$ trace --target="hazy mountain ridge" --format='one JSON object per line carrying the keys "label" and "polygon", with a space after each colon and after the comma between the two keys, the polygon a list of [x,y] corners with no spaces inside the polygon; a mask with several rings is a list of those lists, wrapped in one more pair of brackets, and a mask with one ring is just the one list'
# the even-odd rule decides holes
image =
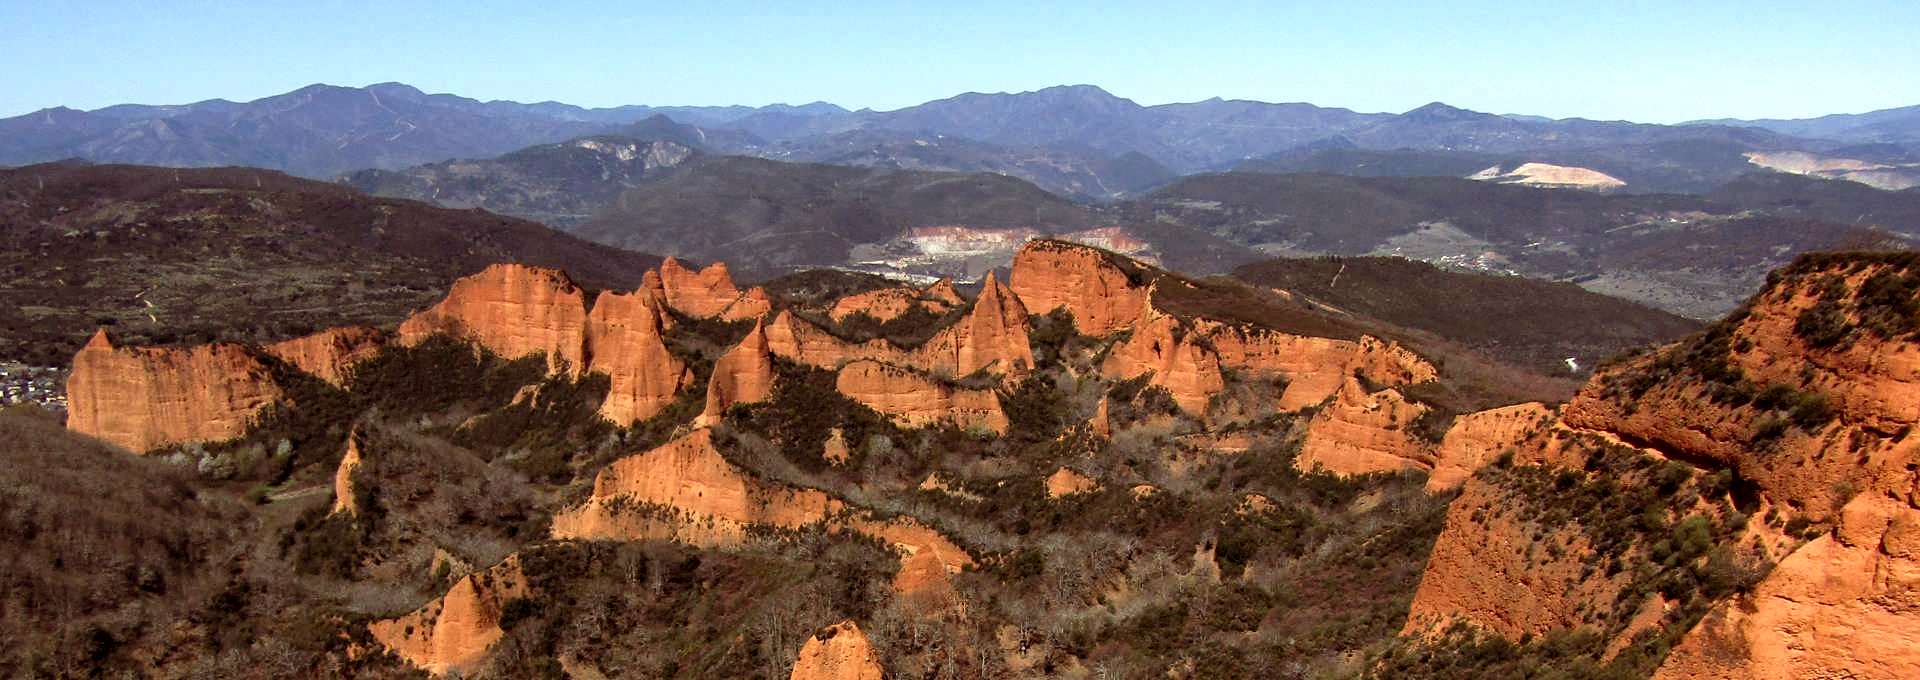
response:
{"label": "hazy mountain ridge", "polygon": [[[387,83],[360,88],[317,85],[244,103],[216,99],[176,106],[118,105],[87,112],[55,107],[0,121],[0,164],[20,164],[69,158],[182,166],[251,165],[319,177],[360,169],[393,169],[456,158],[479,158],[596,133],[662,138],[622,128],[663,115],[689,128],[703,147],[787,159],[1010,173],[1064,194],[1102,198],[1125,196],[1141,188],[1139,155],[1180,174],[1225,169],[1243,161],[1341,140],[1360,149],[1497,155],[1515,160],[1587,167],[1623,179],[1629,191],[1703,191],[1750,168],[1743,154],[1752,151],[1829,151],[1859,142],[1905,142],[1902,109],[1845,118],[1849,123],[1759,126],[1702,123],[1676,126],[1486,114],[1435,102],[1400,114],[1367,113],[1310,104],[1217,99],[1146,106],[1090,85],[1059,86],[1023,93],[969,93],[890,111],[857,110],[819,102],[804,105],[661,107],[635,105],[592,109],[555,102],[480,101],[448,94],[428,94],[405,84]],[[937,160],[897,145],[910,138],[970,147],[966,152]],[[844,147],[847,137],[877,136],[890,140],[858,153]],[[1896,131],[1815,139],[1836,129]]]}

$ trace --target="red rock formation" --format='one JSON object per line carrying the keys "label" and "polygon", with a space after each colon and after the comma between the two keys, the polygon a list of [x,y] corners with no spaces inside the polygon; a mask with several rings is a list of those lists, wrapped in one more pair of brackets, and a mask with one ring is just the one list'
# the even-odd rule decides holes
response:
{"label": "red rock formation", "polygon": [[1099,337],[1124,329],[1133,324],[1150,297],[1145,280],[1136,281],[1107,254],[1092,248],[1058,241],[1036,240],[1027,243],[1015,257],[1008,285],[1030,313],[1046,314],[1063,307],[1072,314],[1080,334]]}
{"label": "red rock formation", "polygon": [[241,436],[262,410],[282,399],[283,392],[264,363],[248,348],[233,344],[217,344],[186,348],[153,348],[115,349],[102,329],[75,356],[67,383],[69,405],[67,428],[138,453],[181,443],[222,441]]}
{"label": "red rock formation", "polygon": [[775,375],[767,338],[762,323],[756,322],[753,328],[740,343],[723,355],[715,364],[708,388],[705,410],[695,421],[696,426],[710,425],[723,419],[727,410],[735,404],[759,402],[769,397],[772,392]]}
{"label": "red rock formation", "polygon": [[347,438],[345,452],[336,470],[333,483],[335,500],[331,512],[335,514],[345,513],[351,515],[358,514],[359,502],[356,485],[352,479],[362,464],[362,455],[357,442],[357,432],[352,432]]}
{"label": "red rock formation", "polygon": [[661,281],[668,304],[675,310],[692,317],[707,318],[718,317],[743,296],[734,283],[724,262],[716,262],[696,273],[684,267],[674,258],[668,256],[659,269]]}
{"label": "red rock formation", "polygon": [[847,296],[838,300],[828,315],[837,322],[842,321],[855,314],[864,314],[878,321],[885,322],[899,317],[919,305],[920,291],[908,288],[882,288]]}
{"label": "red rock formation", "polygon": [[1840,525],[1833,534],[1820,536],[1787,556],[1750,593],[1721,604],[1680,641],[1653,677],[1662,679],[1705,678],[1787,680],[1802,678],[1920,678],[1920,519],[1920,512],[1909,501],[1871,492],[1856,498],[1843,509]]}
{"label": "red rock formation", "polygon": [[1177,404],[1191,415],[1204,416],[1212,397],[1220,393],[1225,385],[1218,358],[1213,351],[1197,343],[1190,328],[1178,319],[1143,305],[1132,336],[1112,349],[1102,366],[1102,373],[1109,377],[1124,380],[1152,372],[1151,384],[1167,389]]}
{"label": "red rock formation", "polygon": [[971,312],[957,323],[943,330],[914,352],[915,365],[925,370],[957,377],[969,375],[984,368],[1004,375],[1020,375],[1035,365],[1027,329],[1027,310],[1016,297],[1004,291],[990,272]]}
{"label": "red rock formation", "polygon": [[699,546],[732,545],[739,543],[747,527],[754,524],[790,528],[821,522],[843,507],[820,491],[784,487],[760,482],[727,462],[713,445],[710,430],[700,429],[651,451],[618,460],[596,476],[593,493],[583,506],[554,515],[551,527],[555,538],[636,540],[646,538],[668,538]]}
{"label": "red rock formation", "polygon": [[587,319],[585,341],[589,370],[609,375],[610,389],[600,408],[601,416],[618,425],[626,425],[652,417],[672,404],[679,389],[691,376],[685,364],[667,349],[664,339],[668,316],[653,296],[642,290],[627,294],[604,291],[599,294]]}
{"label": "red rock formation", "polygon": [[753,319],[759,319],[772,311],[773,304],[771,297],[763,287],[755,286],[742,294],[721,313],[720,318],[729,321],[737,321]]}
{"label": "red rock formation", "polygon": [[1412,424],[1428,411],[1425,405],[1406,400],[1397,390],[1390,388],[1370,393],[1355,379],[1349,378],[1330,403],[1320,410],[1309,423],[1299,455],[1295,459],[1295,466],[1304,471],[1320,468],[1342,475],[1356,475],[1374,472],[1432,468],[1432,458],[1411,433]]}
{"label": "red rock formation", "polygon": [[958,388],[908,370],[869,360],[860,360],[848,364],[841,369],[836,379],[836,387],[842,394],[891,417],[903,426],[918,427],[945,421],[969,428],[976,427],[1003,434],[1009,424],[993,391]]}
{"label": "red rock formation", "polygon": [[1426,486],[1427,491],[1435,493],[1456,488],[1481,467],[1490,463],[1504,451],[1515,450],[1532,434],[1554,423],[1554,411],[1537,402],[1529,402],[1456,416],[1434,455],[1435,464]]}
{"label": "red rock formation", "polygon": [[1437,370],[1422,358],[1396,344],[1363,335],[1358,341],[1295,335],[1264,329],[1202,321],[1196,324],[1198,331],[1218,353],[1222,365],[1253,375],[1276,376],[1288,380],[1288,386],[1276,405],[1279,410],[1291,411],[1318,404],[1334,394],[1348,377],[1357,373],[1375,384],[1394,386],[1424,383],[1438,378]]}
{"label": "red rock formation", "polygon": [[901,566],[893,581],[895,591],[904,595],[915,609],[926,615],[951,610],[962,603],[951,581],[952,576],[975,564],[974,560],[962,549],[938,532],[909,517],[901,516],[882,522],[861,518],[850,519],[846,524],[852,530],[884,541],[900,555]]}
{"label": "red rock formation", "polygon": [[265,352],[305,372],[336,386],[344,386],[349,370],[352,366],[377,354],[388,340],[386,334],[378,329],[366,327],[342,327],[325,330],[311,335],[267,345],[262,348]]}
{"label": "red rock formation", "polygon": [[412,346],[439,332],[469,340],[507,359],[544,352],[553,371],[563,367],[577,377],[586,368],[584,338],[587,313],[585,293],[562,272],[557,270],[514,264],[495,264],[477,274],[456,281],[444,301],[409,318],[399,326],[400,341]]}
{"label": "red rock formation", "polygon": [[505,633],[500,627],[501,615],[507,601],[527,596],[529,588],[517,555],[511,555],[502,563],[482,572],[465,576],[455,583],[443,597],[399,618],[376,621],[368,626],[373,637],[407,662],[435,674],[444,674],[470,670],[485,658],[488,651]]}
{"label": "red rock formation", "polygon": [[822,458],[831,464],[837,466],[844,464],[850,458],[851,453],[845,440],[844,434],[841,428],[836,427],[831,430],[829,437],[823,445]]}
{"label": "red rock formation", "polygon": [[1113,434],[1109,413],[1109,398],[1103,394],[1096,407],[1094,414],[1088,421],[1089,428],[1092,433],[1103,437],[1109,437]]}
{"label": "red rock formation", "polygon": [[[1584,540],[1576,529],[1557,526],[1544,528],[1517,518],[1498,486],[1471,477],[1448,509],[1444,527],[1434,547],[1413,600],[1404,633],[1413,634],[1439,628],[1459,618],[1510,638],[1580,625],[1584,610],[1613,602],[1632,575],[1624,572],[1611,576],[1586,570]],[[1552,537],[1563,549],[1555,552],[1536,547],[1536,529]]]}
{"label": "red rock formation", "polygon": [[802,647],[793,667],[789,680],[882,680],[884,672],[866,636],[853,621],[849,620],[817,631]]}
{"label": "red rock formation", "polygon": [[592,495],[583,506],[554,515],[551,534],[558,539],[621,540],[668,539],[701,546],[724,546],[740,544],[748,528],[757,525],[792,529],[819,523],[836,530],[844,528],[884,540],[902,553],[902,567],[893,584],[903,594],[944,607],[957,600],[948,577],[974,563],[970,556],[939,533],[906,517],[878,521],[859,516],[846,517],[846,505],[817,490],[796,488],[763,482],[727,462],[714,446],[710,429],[702,428],[653,450],[617,461],[597,475]]}
{"label": "red rock formation", "polygon": [[1078,472],[1066,467],[1061,467],[1046,479],[1045,483],[1048,497],[1056,499],[1097,490],[1099,486],[1096,481]]}
{"label": "red rock formation", "polygon": [[783,310],[765,328],[770,350],[773,354],[795,362],[829,370],[835,369],[845,362],[861,359],[872,359],[898,364],[910,363],[907,354],[881,339],[876,339],[863,343],[853,343],[839,338],[812,323]]}
{"label": "red rock formation", "polygon": [[921,292],[921,298],[924,303],[934,306],[936,312],[943,312],[949,309],[963,305],[965,301],[954,287],[950,278],[941,278]]}

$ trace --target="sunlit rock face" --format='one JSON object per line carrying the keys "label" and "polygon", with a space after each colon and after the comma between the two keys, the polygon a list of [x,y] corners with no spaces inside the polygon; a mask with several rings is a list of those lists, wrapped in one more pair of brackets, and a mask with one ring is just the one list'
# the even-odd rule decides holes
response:
{"label": "sunlit rock face", "polygon": [[388,339],[387,334],[377,329],[356,326],[329,329],[307,336],[270,344],[262,348],[267,353],[307,373],[320,378],[337,387],[344,387],[350,370],[354,365],[375,355],[385,346]]}
{"label": "sunlit rock face", "polygon": [[1055,241],[1036,240],[1028,243],[1015,257],[1008,286],[1032,314],[1046,314],[1062,307],[1073,316],[1078,332],[1090,336],[1104,336],[1131,326],[1150,297],[1146,282],[1134,280],[1106,254],[1094,249]]}
{"label": "sunlit rock face", "polygon": [[866,636],[854,622],[850,620],[830,626],[815,633],[801,648],[790,675],[790,680],[882,680],[884,671]]}
{"label": "sunlit rock face", "polygon": [[740,343],[723,355],[715,364],[708,388],[705,409],[696,421],[696,425],[710,425],[723,419],[727,410],[736,404],[761,402],[772,394],[775,372],[766,334],[762,323],[756,322],[753,328]]}
{"label": "sunlit rock face", "polygon": [[441,597],[404,616],[370,623],[369,629],[374,638],[407,662],[437,675],[442,675],[470,670],[484,660],[491,649],[506,633],[499,627],[506,602],[529,595],[529,586],[517,555],[511,555],[499,565],[461,578]]}
{"label": "sunlit rock face", "polygon": [[890,417],[902,425],[916,427],[942,422],[950,422],[965,428],[980,428],[998,433],[1006,431],[1008,421],[993,391],[958,388],[909,370],[869,360],[860,360],[848,364],[839,371],[835,387],[844,395]]}
{"label": "sunlit rock face", "polygon": [[261,358],[245,346],[224,343],[185,348],[115,348],[104,331],[99,332],[75,355],[67,384],[69,401],[68,428],[137,453],[182,443],[225,441],[242,435],[262,411],[282,398],[283,390]]}
{"label": "sunlit rock face", "polygon": [[584,336],[587,319],[587,301],[584,292],[559,270],[513,264],[497,264],[454,283],[445,299],[433,307],[412,316],[399,326],[400,342],[412,346],[435,334],[445,334],[473,342],[507,359],[544,353],[551,369],[578,375],[586,369]]}

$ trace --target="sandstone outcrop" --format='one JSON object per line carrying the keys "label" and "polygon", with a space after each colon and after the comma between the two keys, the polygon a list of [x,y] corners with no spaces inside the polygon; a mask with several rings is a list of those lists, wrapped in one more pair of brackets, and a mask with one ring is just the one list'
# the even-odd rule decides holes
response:
{"label": "sandstone outcrop", "polygon": [[336,469],[333,482],[334,502],[331,512],[335,514],[344,513],[350,515],[357,515],[360,502],[353,476],[357,473],[363,462],[356,432],[348,435],[344,455]]}
{"label": "sandstone outcrop", "polygon": [[[1414,634],[1443,627],[1449,622],[1460,618],[1510,639],[1580,625],[1583,613],[1598,603],[1612,603],[1631,575],[1587,573],[1583,561],[1586,551],[1579,530],[1566,527],[1541,527],[1516,517],[1499,486],[1473,477],[1449,507],[1442,532],[1432,551],[1413,600],[1404,633]],[[1553,552],[1535,544],[1543,542],[1559,543],[1563,549]],[[1543,541],[1534,541],[1537,530],[1548,537]]]}
{"label": "sandstone outcrop", "polygon": [[372,622],[369,627],[373,637],[407,662],[435,674],[444,674],[469,670],[483,660],[490,649],[505,633],[499,626],[506,602],[529,595],[529,586],[516,555],[511,555],[499,565],[459,579],[443,597],[399,618]]}
{"label": "sandstone outcrop", "polygon": [[795,362],[829,370],[835,369],[845,362],[861,359],[871,359],[898,364],[909,363],[908,355],[881,338],[861,343],[854,343],[837,337],[820,327],[783,309],[764,329],[768,339],[769,349],[773,354]]}
{"label": "sandstone outcrop", "polygon": [[888,416],[903,426],[921,427],[941,422],[949,422],[964,428],[981,428],[1002,434],[1009,422],[1000,406],[998,397],[993,391],[959,388],[909,370],[869,360],[861,360],[846,364],[836,376],[836,388],[842,394]]}
{"label": "sandstone outcrop", "polygon": [[1204,416],[1213,397],[1224,389],[1225,383],[1218,357],[1213,351],[1199,344],[1191,327],[1175,317],[1162,313],[1148,305],[1142,305],[1131,336],[1113,348],[1102,365],[1102,373],[1111,378],[1125,380],[1151,373],[1150,384],[1165,388],[1183,411],[1199,416]]}
{"label": "sandstone outcrop", "polygon": [[715,364],[708,386],[705,409],[695,422],[696,426],[710,425],[723,419],[727,410],[736,404],[761,402],[772,394],[775,372],[763,324],[757,321],[754,326],[738,345],[726,352]]}
{"label": "sandstone outcrop", "polygon": [[794,664],[789,680],[882,680],[884,672],[867,638],[857,625],[849,620],[828,627],[816,632],[802,647]]}
{"label": "sandstone outcrop", "polygon": [[1014,258],[1008,286],[1031,314],[1046,314],[1064,307],[1073,317],[1077,330],[1084,335],[1099,337],[1130,327],[1150,300],[1150,295],[1144,274],[1123,269],[1111,255],[1086,246],[1050,240],[1035,240],[1027,243]]}
{"label": "sandstone outcrop", "polygon": [[[1814,283],[1831,275],[1839,290],[1856,291],[1891,265],[1866,265],[1838,272],[1816,269],[1780,277],[1755,297],[1746,314],[1721,322],[1725,347],[1703,347],[1704,340],[1690,340],[1598,373],[1564,409],[1563,417],[1570,426],[1609,432],[1684,456],[1734,467],[1776,501],[1787,503],[1822,521],[1849,499],[1844,492],[1886,487],[1887,480],[1901,479],[1920,458],[1899,443],[1898,433],[1920,421],[1920,342],[1882,339],[1857,329],[1857,340],[1831,348],[1814,348],[1794,329],[1802,314],[1817,304],[1826,286]],[[1721,352],[1726,365],[1752,384],[1755,391],[1765,388],[1784,389],[1801,401],[1819,399],[1830,421],[1787,428],[1774,442],[1758,447],[1762,426],[1779,417],[1713,396],[1722,388],[1690,371],[1670,376],[1688,356],[1708,356]],[[1845,311],[1841,323],[1861,328],[1857,312]],[[1647,386],[1643,394],[1630,394],[1635,382]]]}
{"label": "sandstone outcrop", "polygon": [[600,408],[601,415],[615,424],[625,425],[652,417],[672,404],[680,388],[691,376],[685,364],[667,349],[664,338],[668,317],[655,298],[644,291],[625,294],[604,291],[599,294],[588,317],[585,333],[589,369],[609,376],[609,391]]}
{"label": "sandstone outcrop", "polygon": [[1076,471],[1066,467],[1061,467],[1046,479],[1045,484],[1048,497],[1056,499],[1097,490],[1099,485],[1096,481]]}
{"label": "sandstone outcrop", "polygon": [[1291,411],[1318,404],[1334,394],[1349,376],[1358,374],[1375,384],[1394,386],[1424,383],[1438,378],[1437,370],[1418,355],[1394,343],[1367,336],[1354,340],[1293,335],[1264,329],[1202,321],[1197,324],[1198,332],[1217,353],[1222,365],[1254,375],[1283,377],[1288,383],[1276,406],[1281,411]]}
{"label": "sandstone outcrop", "polygon": [[1112,427],[1109,413],[1110,409],[1108,396],[1103,395],[1097,405],[1093,415],[1088,422],[1089,429],[1093,434],[1104,437],[1110,437],[1112,433]]}
{"label": "sandstone outcrop", "polygon": [[400,342],[412,346],[439,332],[471,341],[509,360],[533,354],[545,354],[551,370],[565,370],[577,377],[586,367],[584,338],[587,317],[585,293],[559,270],[513,264],[495,264],[476,274],[456,281],[443,301],[429,309],[414,315],[399,325]]}
{"label": "sandstone outcrop", "polygon": [[1840,525],[1832,534],[1820,536],[1787,556],[1751,592],[1719,605],[1677,644],[1653,677],[1665,679],[1708,678],[1782,680],[1805,678],[1920,678],[1920,511],[1907,501],[1878,493],[1862,494],[1843,509]]}
{"label": "sandstone outcrop", "polygon": [[764,288],[756,286],[743,293],[721,313],[720,318],[729,321],[739,321],[759,319],[771,312],[773,305],[772,299]]}
{"label": "sandstone outcrop", "polygon": [[1294,465],[1305,472],[1319,467],[1340,475],[1355,475],[1376,472],[1432,468],[1432,457],[1413,435],[1411,426],[1429,410],[1425,405],[1407,400],[1397,389],[1389,388],[1370,393],[1357,379],[1349,378],[1330,402],[1312,417]]}
{"label": "sandstone outcrop", "polygon": [[738,545],[750,525],[795,528],[821,522],[844,507],[817,490],[797,489],[759,482],[726,461],[713,444],[711,430],[702,428],[648,452],[615,461],[596,477],[591,497],[581,507],[555,514],[551,524],[554,538],[635,540],[649,538],[670,539],[697,546]]}
{"label": "sandstone outcrop", "polygon": [[828,314],[837,323],[857,314],[863,314],[878,321],[885,322],[902,316],[919,304],[920,292],[909,288],[883,288],[849,295],[838,300]]}
{"label": "sandstone outcrop", "polygon": [[69,401],[67,428],[138,453],[181,443],[222,441],[242,436],[262,410],[283,399],[283,391],[261,359],[245,346],[224,343],[185,348],[115,348],[102,329],[75,355],[66,388]]}
{"label": "sandstone outcrop", "polygon": [[341,327],[290,340],[269,344],[262,348],[267,353],[307,373],[338,387],[344,387],[350,367],[377,354],[385,345],[388,339],[385,333],[377,329],[366,327]]}
{"label": "sandstone outcrop", "polygon": [[769,312],[772,306],[770,298],[764,289],[756,287],[743,294],[734,283],[724,262],[716,262],[697,272],[688,269],[673,257],[667,257],[658,270],[662,294],[671,308],[688,316],[700,318],[721,318],[727,320],[743,320],[757,318]]}
{"label": "sandstone outcrop", "polygon": [[974,563],[966,552],[937,532],[907,517],[873,521],[820,491],[763,482],[727,462],[713,443],[711,429],[701,428],[655,449],[616,461],[597,476],[592,494],[582,506],[559,513],[551,520],[554,539],[618,540],[667,539],[698,546],[738,546],[752,526],[794,529],[817,524],[832,530],[847,529],[882,540],[901,553],[902,566],[894,580],[895,589],[920,603],[944,610],[958,601],[948,577]]}
{"label": "sandstone outcrop", "polygon": [[921,298],[924,303],[934,306],[935,311],[942,311],[963,305],[965,300],[954,287],[951,279],[943,277],[922,291]]}
{"label": "sandstone outcrop", "polygon": [[1503,452],[1516,449],[1532,434],[1551,424],[1555,415],[1553,410],[1537,402],[1519,404],[1460,415],[1454,420],[1434,454],[1434,466],[1426,486],[1428,492],[1439,492],[1457,488],[1479,468],[1489,463]]}
{"label": "sandstone outcrop", "polygon": [[1027,311],[1018,298],[1008,293],[998,284],[994,275],[989,273],[970,313],[953,325],[941,331],[913,353],[913,364],[921,369],[956,377],[966,376],[983,369],[1006,375],[1020,375],[1035,365],[1028,333]]}

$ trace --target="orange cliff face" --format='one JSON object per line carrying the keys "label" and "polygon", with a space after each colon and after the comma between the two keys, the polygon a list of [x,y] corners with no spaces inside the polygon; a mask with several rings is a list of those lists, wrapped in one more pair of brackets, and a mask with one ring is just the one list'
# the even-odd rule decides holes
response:
{"label": "orange cliff face", "polygon": [[913,364],[925,370],[962,378],[982,369],[1005,375],[1019,375],[1035,366],[1028,330],[1028,312],[1017,297],[1008,293],[998,284],[994,274],[988,273],[971,312],[957,323],[943,330],[912,354]]}
{"label": "orange cliff face", "polygon": [[357,515],[359,511],[359,499],[358,490],[353,477],[362,465],[363,459],[357,440],[357,433],[350,433],[346,442],[346,450],[336,470],[333,482],[335,499],[331,512],[337,514]]}
{"label": "orange cliff face", "polygon": [[589,370],[609,375],[610,389],[600,409],[601,415],[611,422],[622,425],[650,418],[671,405],[680,389],[690,377],[688,367],[666,347],[664,339],[668,318],[655,297],[643,290],[627,294],[606,291],[599,294],[588,317],[585,340]]}
{"label": "orange cliff face", "polygon": [[655,449],[616,461],[597,476],[592,494],[582,506],[554,515],[552,533],[555,539],[613,540],[667,539],[698,546],[732,546],[744,540],[748,528],[758,525],[791,529],[820,524],[834,530],[847,529],[883,540],[902,555],[902,568],[893,581],[898,592],[943,609],[958,601],[948,577],[975,563],[967,553],[938,532],[904,516],[879,522],[849,511],[845,505],[822,492],[764,482],[726,461],[714,444],[711,429],[701,428]]}
{"label": "orange cliff face", "polygon": [[868,639],[855,623],[849,620],[819,630],[804,643],[793,666],[790,680],[882,680],[884,672]]}
{"label": "orange cliff face", "polygon": [[[1613,447],[1624,441],[1650,446],[1649,456],[1692,466],[1697,476],[1728,469],[1750,484],[1760,513],[1733,540],[1766,554],[1773,567],[1751,588],[1720,601],[1680,639],[1653,675],[1658,678],[1920,678],[1920,445],[1906,435],[1917,419],[1915,343],[1872,304],[1895,310],[1911,305],[1910,292],[1887,303],[1887,293],[1914,289],[1916,263],[1903,256],[1806,256],[1774,275],[1743,311],[1698,336],[1601,370],[1541,436],[1520,435],[1517,459],[1580,471],[1594,454],[1554,450],[1564,440],[1587,437]],[[1599,603],[1616,602],[1620,577],[1581,576],[1586,534],[1576,526],[1535,526],[1511,517],[1512,493],[1492,476],[1469,477],[1452,507],[1412,604],[1408,630],[1456,617],[1509,636],[1581,625]],[[1539,415],[1520,413],[1487,425],[1488,451]],[[1790,518],[1830,523],[1804,544],[1776,532]]]}
{"label": "orange cliff face", "polygon": [[1073,316],[1078,333],[1100,338],[1131,326],[1150,297],[1146,281],[1135,281],[1105,253],[1085,246],[1049,240],[1035,240],[1027,243],[1015,256],[1008,286],[1030,313],[1043,315],[1064,307]]}
{"label": "orange cliff face", "polygon": [[1426,487],[1427,491],[1435,493],[1458,488],[1478,469],[1490,463],[1505,451],[1517,451],[1530,436],[1552,425],[1556,416],[1553,410],[1536,401],[1460,415],[1454,420],[1434,454],[1434,466]]}
{"label": "orange cliff face", "polygon": [[[1920,342],[1881,339],[1865,328],[1857,312],[1840,305],[1844,327],[1853,329],[1853,340],[1830,347],[1813,347],[1794,330],[1800,315],[1817,305],[1827,276],[1844,290],[1859,291],[1874,275],[1889,271],[1888,265],[1870,265],[1843,272],[1817,270],[1785,277],[1756,295],[1746,314],[1721,322],[1709,335],[1722,335],[1724,341],[1689,340],[1597,373],[1564,409],[1564,419],[1574,427],[1606,431],[1665,450],[1738,468],[1742,477],[1756,483],[1773,499],[1795,505],[1818,522],[1847,501],[1847,492],[1898,485],[1920,459],[1898,434],[1920,421]],[[1791,416],[1792,403],[1771,414],[1758,407],[1713,397],[1727,385],[1698,376],[1686,363],[1703,364],[1717,358],[1751,384],[1751,391],[1783,390],[1798,403],[1818,398],[1830,420],[1785,428],[1774,442],[1759,444],[1761,425]],[[1847,454],[1831,455],[1837,446]]]}
{"label": "orange cliff face", "polygon": [[941,422],[950,422],[965,428],[981,428],[1003,434],[1009,423],[993,391],[958,388],[908,370],[869,360],[861,360],[847,364],[836,376],[836,389],[844,395],[889,416],[903,426],[918,427]]}
{"label": "orange cliff face", "polygon": [[1664,680],[1695,679],[1920,678],[1920,581],[1920,512],[1911,499],[1868,493],[1848,503],[1835,532],[1818,537],[1787,556],[1748,594],[1717,607],[1677,644],[1653,677]]}
{"label": "orange cliff face", "polygon": [[908,363],[907,353],[894,347],[883,339],[875,339],[862,343],[853,343],[835,336],[818,326],[783,309],[764,329],[770,352],[785,359],[814,367],[832,370],[846,362],[861,359],[872,359],[895,363]]}
{"label": "orange cliff face", "polygon": [[551,525],[554,538],[635,540],[660,537],[700,546],[738,545],[750,524],[792,528],[823,522],[843,506],[817,490],[788,488],[759,482],[726,461],[715,447],[710,430],[702,428],[649,452],[617,460],[596,477],[592,495],[582,507],[556,514]]}
{"label": "orange cliff face", "polygon": [[1412,434],[1412,425],[1429,410],[1425,405],[1410,401],[1392,387],[1369,393],[1355,378],[1349,378],[1330,402],[1315,415],[1309,424],[1294,466],[1306,472],[1319,467],[1340,475],[1355,475],[1373,472],[1432,468],[1432,460],[1425,448]]}
{"label": "orange cliff face", "polygon": [[1102,366],[1102,373],[1111,378],[1125,381],[1151,372],[1150,384],[1166,388],[1181,409],[1197,416],[1204,416],[1213,397],[1225,389],[1225,382],[1218,357],[1213,351],[1198,344],[1190,328],[1179,319],[1143,304],[1132,336],[1112,349]]}
{"label": "orange cliff face", "polygon": [[716,262],[697,272],[688,269],[675,258],[667,257],[659,268],[659,279],[666,302],[672,309],[689,316],[701,318],[722,318],[726,320],[742,320],[756,318],[771,311],[771,301],[765,290],[757,287],[744,294],[737,288],[724,262]]}
{"label": "orange cliff face", "polygon": [[388,339],[387,334],[377,329],[366,327],[343,327],[325,330],[308,336],[266,345],[262,349],[267,353],[337,387],[343,387],[352,366],[377,354],[385,345]]}
{"label": "orange cliff face", "polygon": [[216,344],[185,348],[114,348],[104,330],[97,332],[74,358],[66,386],[69,399],[68,429],[97,438],[138,454],[181,443],[222,441],[241,436],[262,410],[282,399],[283,391],[265,364],[249,348],[234,344]]}
{"label": "orange cliff face", "polygon": [[506,602],[529,595],[529,584],[521,568],[518,555],[509,555],[502,563],[484,571],[461,577],[443,597],[399,618],[377,621],[368,625],[372,636],[407,662],[438,675],[470,670],[484,660],[491,647],[506,634],[499,626]]}
{"label": "orange cliff face", "polygon": [[772,395],[775,373],[767,337],[762,323],[757,322],[741,342],[716,361],[708,387],[705,409],[695,422],[696,427],[717,423],[724,418],[726,411],[735,404],[760,402]]}
{"label": "orange cliff face", "polygon": [[591,370],[609,375],[610,391],[600,410],[603,417],[621,426],[651,417],[670,405],[687,378],[686,365],[666,349],[663,335],[672,322],[661,306],[662,295],[645,286],[633,293],[600,292],[589,312],[584,292],[560,271],[521,265],[494,265],[478,274],[457,281],[445,300],[401,323],[399,335],[403,344],[418,344],[433,335],[443,333],[475,343],[502,357],[513,359],[534,354],[547,355],[550,370],[565,370],[576,378]]}
{"label": "orange cliff face", "polygon": [[472,341],[507,359],[539,353],[547,357],[551,371],[563,368],[577,376],[586,369],[584,337],[587,312],[585,293],[559,270],[513,264],[495,264],[475,275],[456,280],[444,301],[404,321],[399,328],[400,342],[412,346],[439,332]]}
{"label": "orange cliff face", "polygon": [[841,322],[856,314],[863,314],[881,322],[890,321],[918,308],[935,315],[943,314],[966,303],[948,279],[944,278],[924,289],[902,287],[884,288],[849,295],[838,300],[828,313],[835,322]]}
{"label": "orange cliff face", "polygon": [[1217,352],[1223,365],[1252,374],[1285,377],[1288,383],[1276,406],[1281,411],[1292,411],[1318,404],[1334,394],[1349,376],[1359,374],[1375,384],[1395,386],[1425,383],[1439,378],[1437,370],[1421,357],[1397,344],[1362,335],[1358,341],[1332,338],[1301,336],[1268,330],[1203,321],[1198,324],[1198,332]]}

